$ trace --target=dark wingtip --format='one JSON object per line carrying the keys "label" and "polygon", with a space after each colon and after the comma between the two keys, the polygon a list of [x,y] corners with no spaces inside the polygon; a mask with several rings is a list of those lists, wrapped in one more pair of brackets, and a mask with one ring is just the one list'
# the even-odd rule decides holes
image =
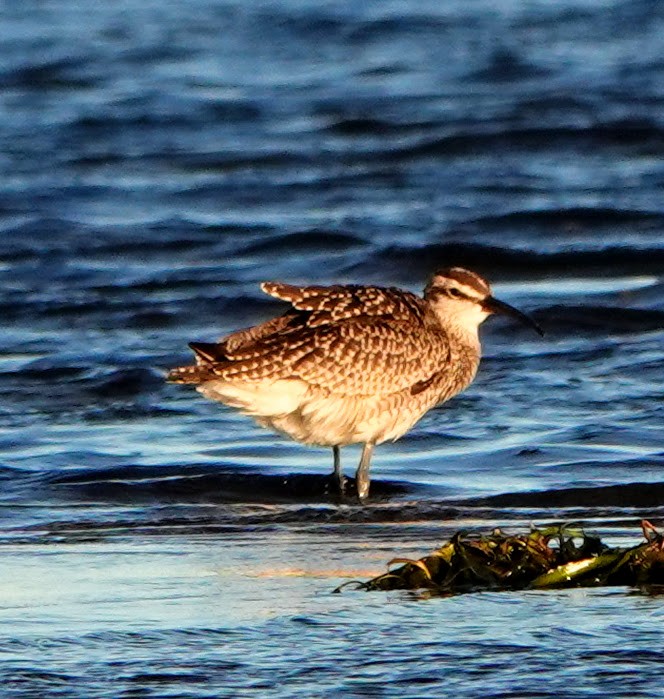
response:
{"label": "dark wingtip", "polygon": [[206,361],[213,362],[218,361],[224,358],[220,348],[220,344],[215,343],[191,342],[187,343],[197,356]]}
{"label": "dark wingtip", "polygon": [[184,367],[180,367],[170,370],[166,376],[166,382],[170,383],[185,384],[196,384],[201,382],[201,369],[197,366],[186,366]]}

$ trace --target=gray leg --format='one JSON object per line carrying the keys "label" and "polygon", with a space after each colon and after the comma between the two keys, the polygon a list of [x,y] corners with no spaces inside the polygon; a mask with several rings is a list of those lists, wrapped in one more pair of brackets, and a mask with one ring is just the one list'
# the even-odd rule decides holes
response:
{"label": "gray leg", "polygon": [[333,477],[337,485],[338,493],[342,497],[345,493],[345,484],[346,480],[342,470],[340,455],[340,449],[337,445],[333,447],[334,463],[334,468]]}
{"label": "gray leg", "polygon": [[364,502],[368,497],[370,482],[369,474],[370,464],[374,446],[374,444],[369,442],[364,445],[359,465],[356,474],[356,485],[358,496],[361,502]]}

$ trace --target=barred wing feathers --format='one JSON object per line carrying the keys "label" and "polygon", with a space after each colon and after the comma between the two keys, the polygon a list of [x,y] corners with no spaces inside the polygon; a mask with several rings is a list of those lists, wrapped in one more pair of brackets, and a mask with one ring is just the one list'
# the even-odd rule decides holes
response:
{"label": "barred wing feathers", "polygon": [[428,322],[425,304],[416,296],[400,290],[360,286],[300,287],[277,283],[266,283],[261,286],[266,293],[292,304],[292,309],[282,316],[257,327],[235,333],[216,345],[193,344],[193,348],[213,378],[235,381],[256,381],[298,378],[324,391],[354,395],[389,394],[426,384],[449,356],[449,344],[442,330]]}

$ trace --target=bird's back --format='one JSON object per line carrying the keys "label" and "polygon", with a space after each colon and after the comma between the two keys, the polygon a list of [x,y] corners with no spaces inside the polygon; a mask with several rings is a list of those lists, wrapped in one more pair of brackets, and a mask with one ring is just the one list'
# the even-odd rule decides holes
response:
{"label": "bird's back", "polygon": [[174,370],[169,377],[172,381],[196,383],[212,380],[238,382],[256,382],[296,378],[323,391],[348,395],[389,394],[420,386],[430,381],[450,359],[450,339],[432,315],[423,299],[403,290],[370,286],[317,286],[301,287],[269,282],[262,285],[264,292],[291,304],[291,308],[284,314],[263,324],[234,333],[215,344],[191,343],[197,355],[198,365]]}

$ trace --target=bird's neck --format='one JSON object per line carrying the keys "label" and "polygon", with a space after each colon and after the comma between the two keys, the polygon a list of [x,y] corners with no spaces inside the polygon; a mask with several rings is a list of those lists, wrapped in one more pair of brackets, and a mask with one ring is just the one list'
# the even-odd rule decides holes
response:
{"label": "bird's neck", "polygon": [[467,354],[476,356],[478,362],[481,354],[481,346],[477,326],[469,326],[465,324],[448,322],[445,327],[446,332],[450,338],[454,350],[461,354]]}
{"label": "bird's neck", "polygon": [[460,349],[464,348],[468,351],[475,351],[479,356],[480,350],[480,344],[478,331],[479,325],[483,319],[481,315],[477,317],[466,312],[456,312],[450,307],[439,307],[432,305],[431,309],[436,322],[450,339],[452,343]]}

